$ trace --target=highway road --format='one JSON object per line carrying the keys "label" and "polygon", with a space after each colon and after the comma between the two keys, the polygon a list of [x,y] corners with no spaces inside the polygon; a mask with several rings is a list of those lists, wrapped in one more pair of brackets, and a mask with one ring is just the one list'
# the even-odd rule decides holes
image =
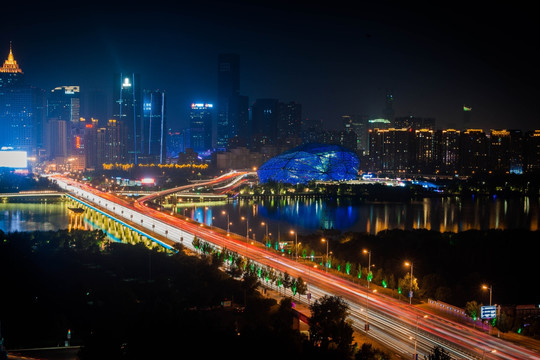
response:
{"label": "highway road", "polygon": [[[290,275],[295,278],[302,277],[307,283],[312,302],[325,295],[334,295],[342,297],[350,306],[350,317],[355,328],[365,332],[365,323],[369,323],[368,335],[392,349],[405,358],[411,358],[415,351],[420,359],[437,345],[444,347],[450,354],[453,359],[497,359],[514,360],[540,359],[540,352],[531,350],[449,320],[405,302],[370,291],[366,288],[350,282],[323,270],[267,250],[259,244],[253,244],[245,238],[230,236],[220,229],[210,228],[200,223],[159,211],[147,206],[145,202],[155,197],[178,191],[178,188],[141,198],[133,203],[123,200],[110,193],[105,193],[62,176],[53,176],[60,186],[84,202],[101,207],[121,220],[128,220],[166,238],[170,243],[179,242],[194,251],[192,241],[194,236],[242,255],[259,264]],[[247,173],[229,173],[196,186],[216,186],[242,180]],[[295,299],[307,302],[307,298],[296,295]],[[184,191],[188,187],[181,187]]]}

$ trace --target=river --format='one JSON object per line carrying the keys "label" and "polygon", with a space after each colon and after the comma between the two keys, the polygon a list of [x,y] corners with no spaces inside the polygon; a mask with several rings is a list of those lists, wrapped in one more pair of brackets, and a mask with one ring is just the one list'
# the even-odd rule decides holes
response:
{"label": "river", "polygon": [[[279,231],[280,237],[291,237],[291,230],[302,234],[313,233],[320,229],[334,229],[342,231],[365,232],[373,234],[386,229],[423,229],[457,232],[475,229],[507,229],[518,228],[538,231],[540,223],[540,199],[525,197],[471,196],[460,197],[427,198],[419,201],[401,202],[365,202],[344,198],[334,200],[316,199],[273,198],[261,200],[236,200],[227,202],[202,204],[192,203],[178,208],[178,212],[201,222],[227,229],[227,214],[229,214],[229,231],[242,235],[249,233],[250,237],[261,241],[267,231],[275,236]],[[66,202],[59,199],[33,203],[9,202],[0,203],[0,230],[6,232],[44,230],[54,230],[69,227],[69,216]]]}

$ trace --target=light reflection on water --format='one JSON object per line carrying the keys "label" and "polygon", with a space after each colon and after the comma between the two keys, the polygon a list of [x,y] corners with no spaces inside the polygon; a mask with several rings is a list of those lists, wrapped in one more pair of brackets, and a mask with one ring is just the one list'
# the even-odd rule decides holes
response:
{"label": "light reflection on water", "polygon": [[19,231],[45,231],[63,229],[67,229],[69,224],[69,216],[66,202],[62,201],[44,201],[33,203],[0,203],[0,228],[4,233]]}
{"label": "light reflection on water", "polygon": [[256,239],[261,240],[265,233],[265,227],[259,224],[269,222],[269,232],[285,234],[292,230],[302,233],[311,233],[321,229],[336,229],[344,231],[366,232],[374,234],[387,229],[425,229],[443,232],[457,232],[475,229],[504,229],[519,228],[533,230],[538,230],[540,221],[539,212],[539,198],[504,198],[493,196],[473,196],[465,198],[452,197],[442,198],[429,198],[405,203],[381,202],[363,202],[352,199],[339,199],[335,200],[321,199],[263,199],[256,201],[239,200],[228,204],[205,208],[195,207],[186,214],[198,221],[226,228],[226,217],[221,214],[223,210],[230,214],[231,231],[243,235],[248,231],[245,221],[239,218],[248,214],[250,234],[256,233]]}
{"label": "light reflection on water", "polygon": [[[538,231],[540,223],[539,208],[539,198],[505,198],[489,196],[473,196],[468,197],[427,198],[422,200],[404,203],[378,202],[365,202],[343,198],[333,200],[319,199],[272,198],[256,200],[237,200],[221,204],[187,207],[185,215],[202,223],[227,229],[227,217],[222,211],[228,212],[230,221],[230,231],[242,235],[249,233],[251,238],[262,240],[266,231],[267,222],[269,234],[286,239],[291,237],[290,229],[302,234],[313,233],[320,229],[336,229],[344,231],[367,232],[373,234],[386,229],[429,229],[443,232],[447,231],[456,232],[474,229],[501,229],[520,228]],[[5,232],[66,229],[69,224],[69,216],[66,201],[25,203],[0,203],[0,230]],[[183,215],[183,208],[179,208],[178,212]]]}

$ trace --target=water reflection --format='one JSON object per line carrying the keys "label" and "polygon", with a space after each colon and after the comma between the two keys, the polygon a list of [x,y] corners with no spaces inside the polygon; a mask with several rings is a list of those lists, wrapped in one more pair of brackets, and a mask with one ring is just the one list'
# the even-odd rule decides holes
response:
{"label": "water reflection", "polygon": [[[475,229],[503,229],[520,228],[534,231],[539,229],[539,218],[540,198],[503,198],[495,196],[429,198],[405,203],[381,202],[366,202],[353,199],[308,199],[272,198],[257,200],[237,200],[225,203],[199,205],[195,203],[176,208],[176,212],[210,226],[218,226],[226,231],[228,217],[230,224],[230,231],[244,236],[248,232],[251,238],[262,241],[266,231],[275,238],[281,237],[287,239],[291,230],[301,233],[313,233],[320,229],[337,229],[341,231],[365,232],[374,234],[387,229],[431,229],[443,232],[457,232]],[[69,224],[69,213],[65,201],[33,203],[0,203],[0,229],[5,232],[67,229]]]}
{"label": "water reflection", "polygon": [[0,228],[3,232],[30,231],[45,231],[63,229],[68,229],[69,217],[66,202],[58,200],[56,201],[45,201],[33,203],[0,203]]}
{"label": "water reflection", "polygon": [[[225,228],[227,223],[226,216],[221,215],[223,210],[230,215],[231,231],[245,236],[246,228],[240,217],[248,218],[255,239],[262,239],[266,228],[255,224],[267,222],[270,228],[268,232],[282,235],[293,229],[302,233],[310,233],[322,229],[337,229],[343,231],[365,232],[373,234],[389,229],[425,229],[443,232],[458,232],[476,229],[504,229],[519,228],[537,230],[539,226],[539,198],[503,198],[496,196],[472,196],[466,197],[427,198],[419,201],[411,201],[406,203],[382,202],[368,202],[351,199],[307,199],[275,198],[256,200],[240,200],[216,206],[199,207],[195,205],[188,216],[204,223]],[[220,214],[216,218],[211,214]]]}

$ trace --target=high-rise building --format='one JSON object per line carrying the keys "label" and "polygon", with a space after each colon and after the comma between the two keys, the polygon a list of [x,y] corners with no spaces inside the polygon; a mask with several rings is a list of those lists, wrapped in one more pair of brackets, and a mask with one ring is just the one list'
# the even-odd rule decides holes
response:
{"label": "high-rise building", "polygon": [[167,135],[166,116],[166,97],[164,91],[156,90],[145,90],[143,96],[143,124],[141,138],[142,139],[141,156],[148,162],[163,164],[166,162],[166,139]]}
{"label": "high-rise building", "polygon": [[343,125],[346,131],[353,131],[356,135],[357,140],[356,149],[355,149],[358,154],[361,155],[367,154],[368,150],[368,146],[369,140],[368,141],[369,133],[368,121],[367,117],[359,115],[343,115],[342,118]]}
{"label": "high-rise building", "polygon": [[510,129],[510,158],[509,163],[510,169],[510,173],[517,174],[521,174],[525,171],[524,164],[524,136],[521,130],[515,129]]}
{"label": "high-rise building", "polygon": [[420,129],[415,131],[415,137],[414,141],[415,145],[415,155],[414,167],[418,173],[428,174],[434,172],[434,131],[430,129]]}
{"label": "high-rise building", "polygon": [[125,142],[123,149],[126,153],[123,157],[130,163],[138,164],[138,157],[141,153],[142,147],[142,139],[141,135],[142,129],[142,110],[141,91],[140,76],[134,73],[128,74],[120,73],[115,75],[114,79],[113,94],[114,99],[113,106],[113,118],[118,121],[117,128],[125,132],[124,138]]}
{"label": "high-rise building", "polygon": [[191,105],[190,118],[190,146],[196,153],[204,153],[212,148],[212,132],[213,104],[201,103],[194,103]]}
{"label": "high-rise building", "polygon": [[287,103],[281,102],[278,103],[278,126],[277,141],[283,144],[290,142],[290,139],[298,138],[300,137],[302,121],[302,105],[292,101]]}
{"label": "high-rise building", "polygon": [[495,173],[510,173],[510,151],[511,139],[510,132],[505,129],[491,129],[489,139],[489,151],[488,160],[489,158],[488,170]]}
{"label": "high-rise building", "polygon": [[190,129],[185,129],[180,131],[176,130],[169,129],[168,132],[167,139],[166,144],[167,142],[167,158],[174,158],[178,157],[179,153],[184,152],[189,139],[186,139]]}
{"label": "high-rise building", "polygon": [[4,87],[11,87],[25,83],[24,82],[24,74],[14,58],[12,50],[12,46],[10,42],[10,49],[9,54],[7,60],[5,60],[2,68],[0,68],[0,89]]}
{"label": "high-rise building", "polygon": [[393,123],[395,115],[395,112],[393,108],[394,98],[393,94],[391,90],[388,90],[386,93],[385,101],[384,118],[388,120],[392,123]]}
{"label": "high-rise building", "polygon": [[526,172],[531,173],[540,173],[540,130],[530,130],[526,132],[524,146],[524,160]]}
{"label": "high-rise building", "polygon": [[47,98],[47,118],[54,118],[67,121],[74,123],[78,123],[80,116],[80,86],[60,86],[51,90],[51,91]]}
{"label": "high-rise building", "polygon": [[229,121],[229,107],[231,96],[239,94],[240,88],[240,62],[238,54],[233,54],[227,53],[225,54],[220,54],[218,58],[218,82],[217,101],[216,105],[217,109],[216,124],[216,134],[215,147],[219,150],[225,150],[232,130]]}
{"label": "high-rise building", "polygon": [[108,122],[104,132],[102,135],[104,138],[99,140],[103,141],[102,162],[104,163],[124,163],[126,160],[125,155],[127,154],[126,147],[124,123],[115,119],[110,119]]}
{"label": "high-rise building", "polygon": [[9,147],[18,150],[25,151],[30,154],[37,155],[36,144],[43,144],[44,104],[44,93],[41,89],[25,84],[22,70],[21,69],[14,58],[11,46],[10,44],[10,51],[7,59],[0,70],[0,147]]}
{"label": "high-rise building", "polygon": [[257,99],[252,106],[252,123],[251,146],[252,150],[259,150],[263,146],[276,143],[278,131],[279,111],[277,99]]}
{"label": "high-rise building", "polygon": [[469,175],[483,173],[488,170],[488,156],[489,146],[487,137],[482,129],[468,129],[461,133],[460,142],[460,174]]}
{"label": "high-rise building", "polygon": [[454,174],[458,172],[460,149],[460,131],[453,129],[446,129],[444,130],[436,130],[435,135],[434,144],[435,170],[442,174]]}
{"label": "high-rise building", "polygon": [[49,159],[52,160],[60,158],[68,158],[68,151],[67,147],[68,143],[67,138],[68,140],[67,122],[56,118],[48,119],[47,125],[46,138],[46,147]]}
{"label": "high-rise building", "polygon": [[370,149],[368,161],[370,171],[379,171],[391,174],[400,175],[410,172],[412,167],[414,150],[414,133],[409,129],[397,129],[391,128],[389,129],[376,129],[370,130]]}
{"label": "high-rise building", "polygon": [[83,137],[84,153],[86,160],[86,168],[90,170],[94,170],[98,169],[99,165],[98,158],[98,141],[97,137],[98,129],[98,119],[91,118],[90,121],[86,122],[84,129]]}
{"label": "high-rise building", "polygon": [[247,146],[249,142],[251,132],[249,118],[249,101],[247,96],[243,96],[238,94],[234,94],[229,98],[228,113],[228,121],[230,128],[230,135],[228,138],[227,148],[242,146],[243,147]]}
{"label": "high-rise building", "polygon": [[[51,90],[47,97],[47,120],[49,121],[53,119],[66,122],[66,136],[65,141],[67,141],[66,147],[68,156],[76,153],[76,139],[80,134],[80,87],[78,86],[60,86]],[[54,131],[50,133],[54,135]]]}

